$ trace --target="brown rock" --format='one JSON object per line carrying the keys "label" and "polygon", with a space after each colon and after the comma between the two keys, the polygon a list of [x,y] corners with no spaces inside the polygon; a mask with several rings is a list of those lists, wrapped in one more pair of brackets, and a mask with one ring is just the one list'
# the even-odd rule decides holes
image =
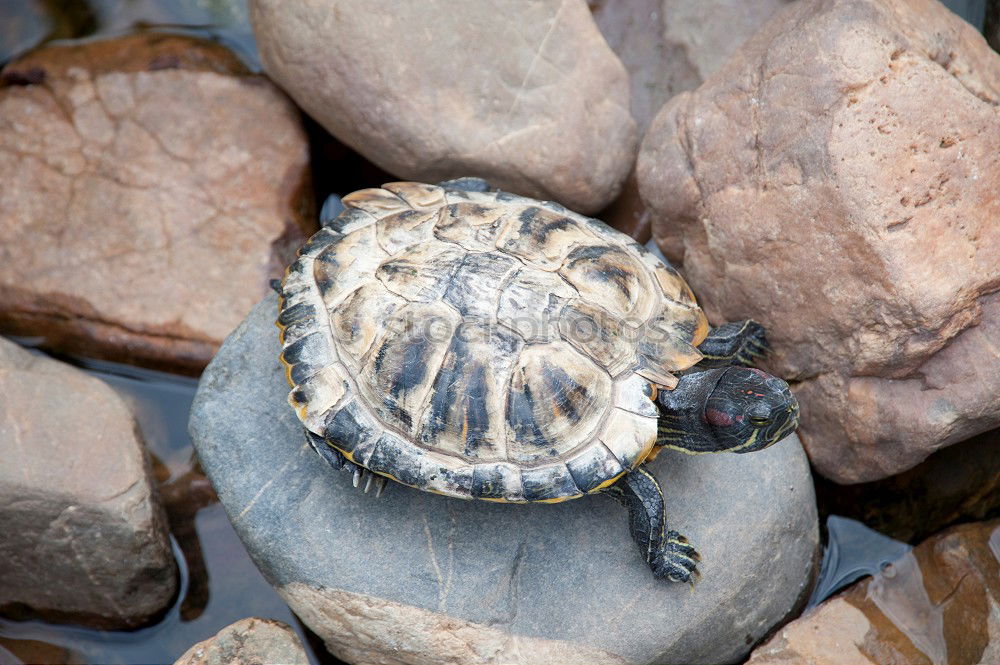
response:
{"label": "brown rock", "polygon": [[214,636],[194,645],[177,660],[174,665],[251,665],[256,664],[307,665],[308,659],[299,639],[289,626],[279,621],[259,618],[247,618],[225,627]]}
{"label": "brown rock", "polygon": [[642,135],[665,102],[680,92],[695,89],[730,57],[737,47],[765,23],[774,13],[792,0],[659,0],[633,0],[629,2],[610,0],[590,0],[589,4],[597,25],[608,44],[619,57],[629,73],[631,110]]}
{"label": "brown rock", "polygon": [[934,536],[874,577],[863,580],[784,627],[766,643],[755,650],[746,665],[935,665],[939,664],[992,665],[1000,661],[1000,533],[1000,520],[963,525]]}
{"label": "brown rock", "polygon": [[145,34],[102,42],[43,49],[7,66],[0,76],[0,232],[0,328],[8,334],[45,336],[50,348],[196,372],[205,365],[223,339],[267,289],[268,278],[279,276],[287,259],[311,229],[311,195],[308,183],[308,149],[297,113],[288,100],[262,77],[247,75],[227,50],[188,38]]}
{"label": "brown rock", "polygon": [[134,418],[123,401],[108,385],[69,366],[29,352],[0,337],[0,458],[8,462],[0,465],[0,562],[0,610],[12,615],[37,614],[53,620],[77,622],[107,628],[132,628],[143,624],[168,606],[176,590],[176,570],[168,541],[164,515],[153,494],[150,471]]}
{"label": "brown rock", "polygon": [[[589,4],[598,27],[629,73],[631,110],[642,136],[664,103],[680,92],[694,89],[723,63],[744,40],[752,34],[775,12],[791,0],[651,0],[590,0]],[[651,214],[639,196],[634,171],[626,181],[623,191],[613,203],[599,215],[601,219],[643,243],[649,239]]]}
{"label": "brown rock", "polygon": [[931,0],[800,0],[773,19],[717,74],[696,91],[675,96],[655,120],[643,144],[637,169],[642,196],[655,212],[654,235],[668,257],[682,259],[686,275],[714,321],[754,316],[770,328],[773,370],[794,381],[803,412],[801,434],[818,471],[841,483],[871,480],[908,469],[939,448],[1000,425],[998,353],[995,341],[1000,335],[1000,225],[1000,59],[973,28]]}
{"label": "brown rock", "polygon": [[291,12],[282,0],[253,0],[251,16],[265,68],[306,111],[342,141],[399,178],[432,182],[476,174],[505,190],[536,197],[554,199],[582,213],[595,212],[614,198],[633,163],[636,145],[635,124],[628,110],[628,75],[599,33],[583,0],[544,0],[485,7],[479,0],[435,0],[405,4],[390,0],[301,0]]}

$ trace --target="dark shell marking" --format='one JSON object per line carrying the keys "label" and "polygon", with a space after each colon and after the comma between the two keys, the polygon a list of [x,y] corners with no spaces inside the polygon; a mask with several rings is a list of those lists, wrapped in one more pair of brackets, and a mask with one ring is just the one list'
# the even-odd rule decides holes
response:
{"label": "dark shell marking", "polygon": [[[649,381],[668,388],[676,384],[674,374],[701,359],[695,347],[707,334],[708,325],[683,279],[625,236],[561,206],[500,192],[465,192],[414,183],[389,183],[382,189],[361,190],[344,198],[344,213],[309,240],[285,275],[279,318],[292,403],[306,428],[326,439],[352,461],[408,485],[453,496],[512,502],[564,500],[601,489],[642,462],[653,448],[658,422]],[[645,334],[652,324],[659,334]]]}

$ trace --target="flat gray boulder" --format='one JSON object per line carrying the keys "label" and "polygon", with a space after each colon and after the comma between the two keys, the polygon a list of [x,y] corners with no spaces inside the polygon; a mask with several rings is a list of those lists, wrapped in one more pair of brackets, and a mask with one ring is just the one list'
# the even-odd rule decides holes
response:
{"label": "flat gray boulder", "polygon": [[203,375],[191,416],[190,432],[204,468],[252,557],[283,598],[338,657],[350,662],[371,664],[642,663],[728,663],[739,659],[801,600],[810,586],[818,540],[817,516],[808,462],[796,437],[751,455],[688,456],[664,451],[652,466],[666,493],[673,527],[687,535],[702,553],[702,579],[694,588],[655,580],[628,534],[626,510],[607,497],[595,496],[558,504],[512,505],[460,501],[391,484],[380,499],[353,489],[349,474],[334,471],[310,449],[286,400],[288,389],[278,357],[275,295],[261,302],[226,342]]}

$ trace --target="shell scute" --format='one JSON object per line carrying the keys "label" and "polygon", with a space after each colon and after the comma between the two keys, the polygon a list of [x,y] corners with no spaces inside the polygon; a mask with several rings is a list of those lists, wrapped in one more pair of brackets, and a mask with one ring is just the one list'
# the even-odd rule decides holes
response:
{"label": "shell scute", "polygon": [[460,248],[438,242],[433,242],[413,246],[396,256],[381,263],[374,271],[376,278],[383,283],[388,290],[412,302],[429,303],[439,301],[451,283],[452,277],[465,259],[465,252]]}

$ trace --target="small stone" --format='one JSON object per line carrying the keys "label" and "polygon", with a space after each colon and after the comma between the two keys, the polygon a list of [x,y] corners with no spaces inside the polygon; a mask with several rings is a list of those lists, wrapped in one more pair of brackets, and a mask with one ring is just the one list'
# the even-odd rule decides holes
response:
{"label": "small stone", "polygon": [[477,0],[432,0],[404,4],[391,0],[309,0],[297,3],[294,12],[281,0],[253,0],[251,16],[265,69],[307,112],[335,136],[382,168],[402,179],[433,182],[464,176],[481,176],[501,189],[538,198],[553,199],[583,213],[598,211],[616,196],[634,161],[637,136],[629,110],[627,73],[598,31],[583,0],[553,0],[485,6]]}
{"label": "small stone", "polygon": [[277,296],[267,296],[227,341],[203,375],[192,411],[190,433],[202,464],[251,556],[297,615],[344,661],[386,665],[437,663],[472,665],[479,663],[731,663],[747,653],[749,647],[797,607],[810,586],[819,536],[809,466],[795,436],[757,454],[691,456],[664,450],[651,466],[665,490],[671,526],[686,534],[702,553],[702,578],[694,588],[654,579],[629,537],[626,511],[609,497],[595,496],[554,504],[510,505],[452,499],[392,483],[378,500],[352,487],[350,474],[333,471],[305,442],[300,423],[287,402],[288,386],[278,357]]}
{"label": "small stone", "polygon": [[306,138],[296,108],[264,77],[248,75],[233,55],[223,48],[189,38],[145,33],[119,39],[45,48],[7,65],[0,76],[0,225],[0,330],[8,334],[45,337],[47,348],[196,373],[206,364],[223,339],[268,289],[268,279],[278,277],[297,246],[314,230]]}
{"label": "small stone", "polygon": [[287,624],[275,620],[255,618],[246,618],[223,628],[216,635],[194,645],[177,660],[173,665],[222,665],[255,664],[308,665],[308,658],[296,634]]}
{"label": "small stone", "polygon": [[1000,425],[1000,372],[982,370],[996,364],[996,339],[1000,338],[1000,197],[1000,58],[974,29],[933,0],[798,0],[773,18],[697,91],[679,94],[664,107],[645,136],[637,167],[641,196],[655,212],[653,234],[668,258],[682,258],[683,270],[712,321],[754,317],[767,327],[773,350],[769,369],[791,382],[802,407],[801,437],[818,472],[841,484],[870,481],[909,469],[938,449]]}
{"label": "small stone", "polygon": [[756,648],[746,665],[785,665],[805,663],[812,665],[860,665],[952,663],[992,665],[1000,661],[1000,594],[1000,520],[961,525],[930,538],[882,572],[861,581],[787,625],[762,646]]}
{"label": "small stone", "polygon": [[123,400],[105,383],[65,364],[29,352],[0,337],[0,458],[8,461],[0,466],[0,522],[3,526],[0,551],[0,611],[15,616],[36,615],[56,621],[67,621],[111,629],[134,628],[147,622],[168,606],[175,594],[177,573],[169,544],[164,514],[154,495],[149,466],[134,418]]}

